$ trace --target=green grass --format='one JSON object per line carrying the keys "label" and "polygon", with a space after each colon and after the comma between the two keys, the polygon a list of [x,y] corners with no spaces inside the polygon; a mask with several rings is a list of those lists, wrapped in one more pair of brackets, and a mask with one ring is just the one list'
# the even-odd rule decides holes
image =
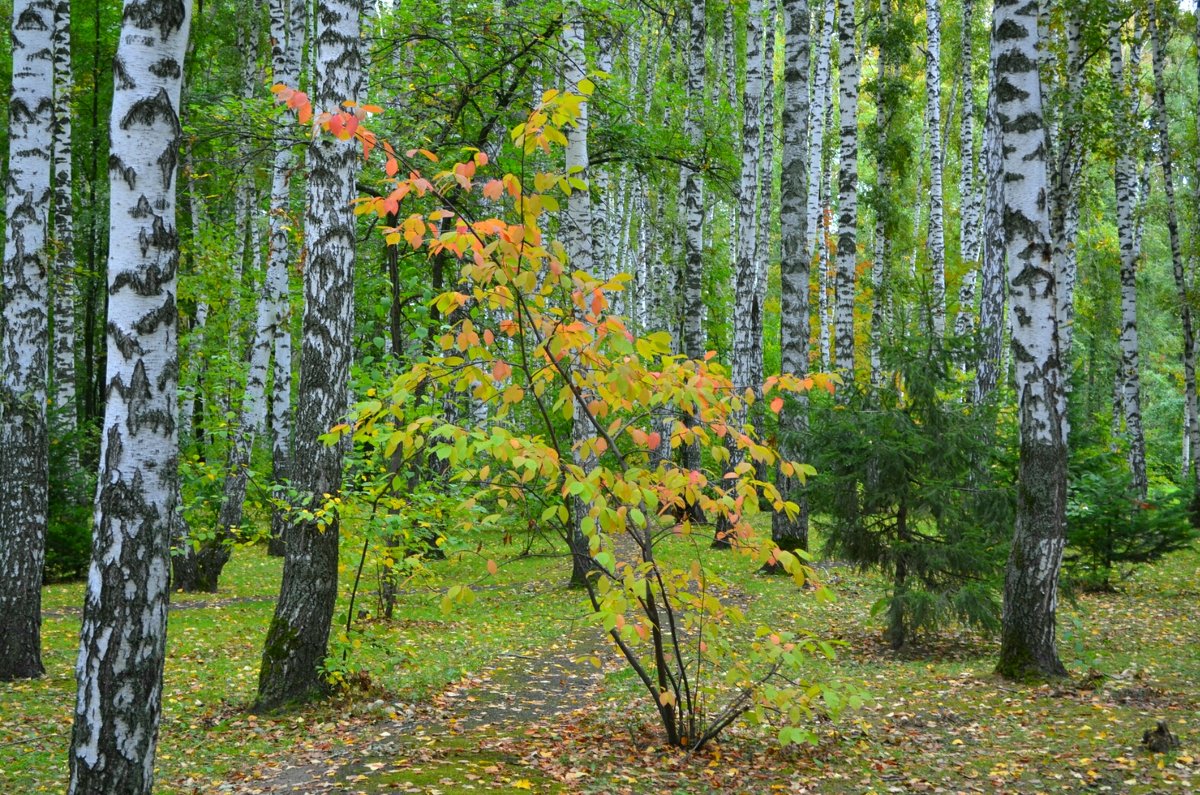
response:
{"label": "green grass", "polygon": [[[352,791],[725,792],[815,791],[841,793],[946,791],[1184,793],[1200,788],[1200,643],[1200,553],[1189,549],[1139,571],[1115,594],[1087,594],[1061,606],[1060,635],[1063,658],[1076,675],[1099,672],[1094,688],[1071,683],[1024,687],[994,677],[995,640],[953,628],[898,656],[888,650],[868,609],[883,591],[879,579],[839,568],[821,572],[839,600],[824,604],[783,579],[759,575],[745,558],[696,546],[713,566],[750,596],[750,626],[768,619],[777,626],[807,628],[844,642],[834,663],[814,663],[819,676],[867,690],[867,703],[835,724],[818,723],[819,746],[779,749],[768,733],[741,726],[699,758],[663,749],[639,683],[623,669],[609,674],[589,713],[522,732],[421,733],[403,737],[397,757],[351,764]],[[569,619],[582,615],[581,594],[565,590],[566,558],[515,557],[516,549],[490,530],[479,534],[479,549],[430,566],[433,574],[406,584],[394,622],[368,618],[351,638],[350,664],[370,673],[371,691],[275,716],[251,716],[245,711],[255,694],[258,660],[282,564],[254,546],[236,551],[219,594],[174,598],[207,605],[171,611],[157,791],[169,793],[252,790],[257,772],[290,759],[343,753],[357,736],[375,730],[379,715],[363,707],[369,702],[421,703],[501,653],[520,653],[563,636]],[[0,684],[0,792],[63,791],[73,695],[81,584],[45,588],[44,657],[48,673],[41,681]],[[1166,719],[1185,744],[1179,753],[1154,758],[1139,749],[1141,732]],[[447,583],[476,583],[476,600],[446,616],[440,604]],[[335,623],[342,626],[358,549],[343,557],[342,596]],[[373,579],[367,576],[357,605],[374,608]],[[673,541],[664,557],[682,560],[692,546]],[[503,563],[494,577],[485,568],[492,558]]]}

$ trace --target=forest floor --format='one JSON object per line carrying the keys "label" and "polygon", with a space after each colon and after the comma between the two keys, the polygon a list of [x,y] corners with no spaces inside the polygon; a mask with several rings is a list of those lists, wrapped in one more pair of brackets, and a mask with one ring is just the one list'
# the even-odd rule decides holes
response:
{"label": "forest floor", "polygon": [[[366,617],[346,640],[337,640],[332,664],[358,685],[342,697],[279,715],[250,715],[261,645],[281,567],[256,547],[237,550],[218,595],[173,596],[156,790],[166,793],[400,792],[691,793],[1192,793],[1200,786],[1200,550],[1185,551],[1135,573],[1116,593],[1084,594],[1063,605],[1060,628],[1063,656],[1075,678],[1054,685],[1024,686],[993,677],[995,641],[954,629],[898,655],[886,647],[869,609],[882,593],[878,579],[834,566],[821,572],[839,598],[824,604],[783,579],[760,576],[744,558],[714,551],[712,561],[741,591],[751,619],[770,616],[775,624],[805,626],[845,643],[822,677],[866,690],[866,703],[834,723],[818,722],[819,745],[780,748],[771,731],[740,726],[698,755],[662,747],[651,710],[629,671],[609,654],[578,593],[565,589],[566,558],[518,557],[497,535],[475,552],[431,565],[432,575],[406,585],[395,621]],[[0,793],[62,792],[66,781],[81,584],[45,588],[44,657],[48,675],[34,682],[0,684]],[[1175,753],[1153,755],[1141,748],[1142,731],[1166,720],[1183,744]],[[449,583],[477,582],[476,600],[445,615],[439,605]],[[342,588],[347,596],[357,560],[347,556]],[[494,577],[485,571],[488,558],[504,561]],[[360,594],[357,605],[373,609],[374,596]],[[598,653],[604,657],[600,670],[584,660]]]}

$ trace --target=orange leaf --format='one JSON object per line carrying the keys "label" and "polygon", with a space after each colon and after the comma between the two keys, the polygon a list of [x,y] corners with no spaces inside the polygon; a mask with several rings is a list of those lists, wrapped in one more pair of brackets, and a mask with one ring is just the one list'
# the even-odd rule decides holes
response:
{"label": "orange leaf", "polygon": [[498,570],[498,565],[495,560],[489,559],[487,563],[487,569],[489,574],[493,575],[497,574]]}
{"label": "orange leaf", "polygon": [[784,402],[782,397],[776,397],[770,404],[771,411],[777,414],[780,412],[783,406]]}

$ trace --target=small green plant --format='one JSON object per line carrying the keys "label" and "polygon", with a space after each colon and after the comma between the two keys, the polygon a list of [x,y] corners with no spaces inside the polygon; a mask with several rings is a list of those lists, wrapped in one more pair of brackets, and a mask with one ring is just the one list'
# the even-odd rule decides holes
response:
{"label": "small green plant", "polygon": [[971,405],[963,399],[955,364],[962,354],[913,339],[889,352],[885,361],[895,376],[875,389],[854,394],[848,402],[814,401],[811,426],[820,432],[821,444],[810,444],[818,476],[812,481],[810,494],[816,511],[831,518],[826,551],[863,569],[878,569],[890,578],[888,593],[874,604],[873,613],[886,615],[886,637],[893,648],[901,648],[918,632],[934,631],[952,619],[989,631],[999,625],[996,580],[1013,517],[1012,476],[995,436],[996,418],[989,406]]}
{"label": "small green plant", "polygon": [[1190,493],[1171,484],[1153,485],[1145,501],[1135,496],[1123,457],[1108,451],[1093,449],[1080,452],[1073,464],[1067,511],[1069,549],[1064,559],[1071,584],[1085,591],[1105,591],[1115,589],[1117,581],[1127,577],[1137,565],[1153,562],[1170,552],[1187,547],[1197,538],[1197,532],[1191,521]]}

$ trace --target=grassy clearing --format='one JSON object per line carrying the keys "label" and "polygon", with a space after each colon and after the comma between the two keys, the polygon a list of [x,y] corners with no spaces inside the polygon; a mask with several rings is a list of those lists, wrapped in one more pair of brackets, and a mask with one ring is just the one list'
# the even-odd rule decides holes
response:
{"label": "grassy clearing", "polygon": [[[1200,616],[1200,553],[1191,549],[1135,574],[1118,594],[1089,594],[1062,606],[1062,654],[1077,677],[1071,682],[1038,687],[1016,686],[993,677],[994,641],[953,630],[899,656],[887,649],[868,610],[881,593],[879,580],[837,567],[823,571],[839,600],[822,604],[782,579],[757,575],[746,559],[726,553],[704,553],[749,598],[751,623],[771,616],[774,624],[811,627],[846,644],[822,675],[868,690],[868,704],[836,725],[820,724],[820,746],[781,749],[765,734],[743,726],[699,758],[660,748],[649,708],[633,679],[622,670],[609,674],[590,709],[547,725],[471,731],[410,726],[388,759],[352,762],[334,792],[771,792],[1039,792],[1190,793],[1200,788]],[[254,791],[263,769],[350,752],[403,705],[425,702],[449,684],[467,679],[498,654],[522,653],[562,637],[582,612],[578,594],[562,588],[567,560],[531,556],[502,563],[497,576],[486,576],[486,561],[514,555],[499,536],[483,535],[479,552],[432,565],[437,577],[408,583],[395,622],[366,619],[351,640],[351,664],[370,672],[370,691],[271,718],[245,713],[255,691],[258,659],[281,566],[256,547],[237,551],[217,597],[178,597],[171,616],[159,774],[161,792]],[[74,688],[73,674],[81,585],[48,586],[44,635],[47,676],[40,681],[0,685],[0,792],[62,791]],[[1152,756],[1140,748],[1141,733],[1166,719],[1184,744],[1176,754]],[[447,616],[439,606],[446,583],[477,582],[477,600]],[[347,553],[337,622],[343,622],[356,557]]]}

